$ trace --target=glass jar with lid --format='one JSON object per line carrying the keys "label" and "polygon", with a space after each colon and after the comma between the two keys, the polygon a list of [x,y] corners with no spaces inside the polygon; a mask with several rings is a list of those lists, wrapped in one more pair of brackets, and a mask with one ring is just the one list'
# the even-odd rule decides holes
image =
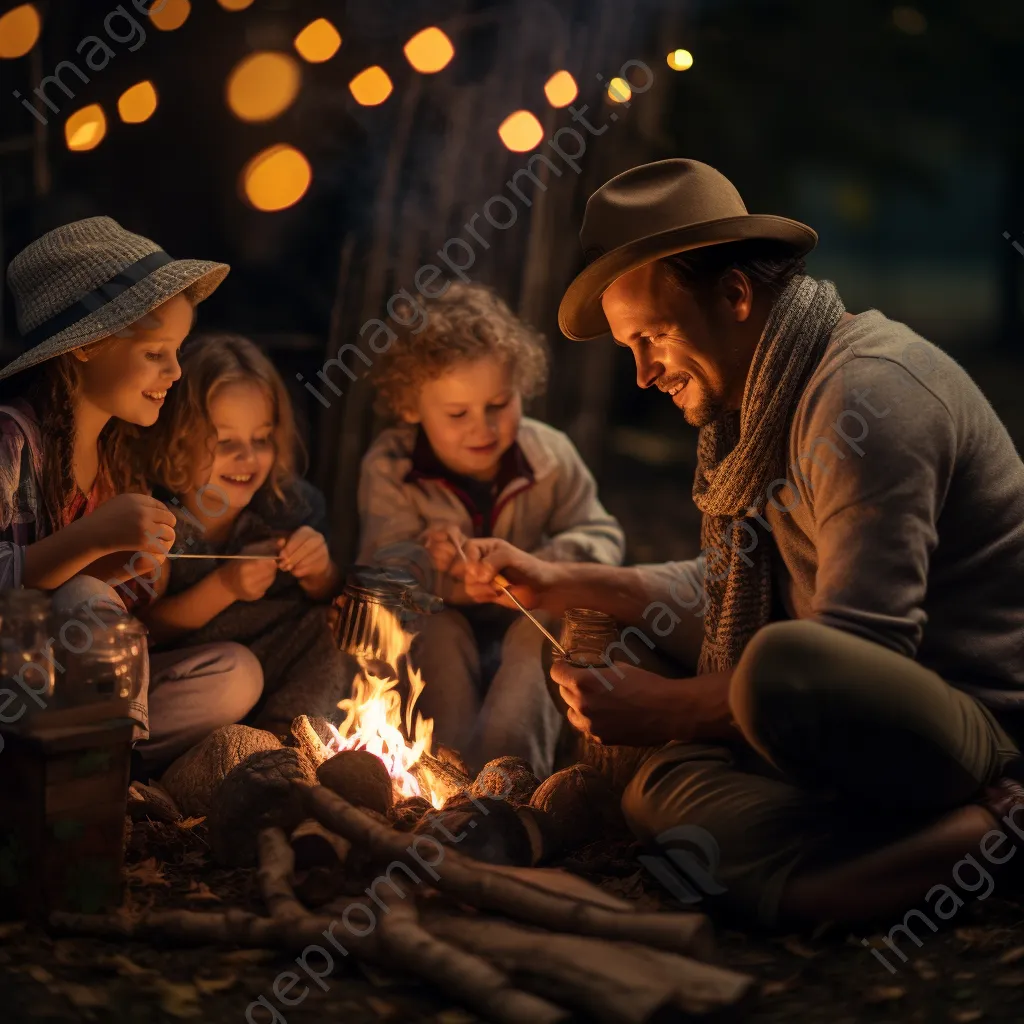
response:
{"label": "glass jar with lid", "polygon": [[0,689],[14,693],[16,700],[7,697],[0,711],[0,724],[13,725],[29,712],[43,710],[54,700],[55,674],[51,639],[51,606],[49,596],[38,590],[13,588],[0,591]]}
{"label": "glass jar with lid", "polygon": [[572,663],[583,666],[605,664],[607,647],[620,637],[616,619],[606,614],[592,609],[580,608],[566,610],[562,623],[559,642],[566,651]]}
{"label": "glass jar with lid", "polygon": [[147,629],[138,619],[120,610],[100,606],[91,609],[79,621],[84,628],[76,633],[73,647],[70,634],[63,650],[66,676],[58,687],[58,703],[65,708],[105,701],[127,702],[139,696],[148,667]]}

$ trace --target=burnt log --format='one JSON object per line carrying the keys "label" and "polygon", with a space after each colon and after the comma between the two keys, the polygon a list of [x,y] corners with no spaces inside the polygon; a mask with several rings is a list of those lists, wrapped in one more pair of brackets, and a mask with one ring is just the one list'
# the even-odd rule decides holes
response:
{"label": "burnt log", "polygon": [[256,752],[231,771],[218,790],[207,820],[212,855],[219,863],[231,866],[250,866],[256,862],[257,837],[265,828],[278,827],[290,834],[307,816],[292,784],[312,785],[316,782],[315,768],[306,756],[296,749],[280,747],[276,749]]}
{"label": "burnt log", "polygon": [[364,807],[386,816],[394,802],[394,788],[392,780],[381,758],[365,750],[349,750],[339,752],[319,765],[316,772],[318,781],[354,805]]}
{"label": "burnt log", "polygon": [[208,816],[218,789],[229,773],[254,753],[281,748],[281,744],[277,737],[266,731],[236,724],[218,728],[175,760],[159,780],[183,813],[188,816]]}
{"label": "burnt log", "polygon": [[412,831],[419,834],[431,833],[443,847],[457,846],[460,854],[489,864],[527,866],[534,862],[534,848],[530,831],[515,808],[503,800],[491,798],[473,799],[463,797],[455,801],[449,801],[443,809],[423,816]]}
{"label": "burnt log", "polygon": [[611,834],[628,831],[617,798],[610,782],[593,766],[578,764],[562,770],[549,777],[534,792],[528,805],[542,837],[542,860],[548,860]]}
{"label": "burnt log", "polygon": [[423,792],[436,791],[443,801],[453,799],[468,791],[473,781],[460,759],[448,751],[445,758],[437,757],[424,752],[410,770]]}
{"label": "burnt log", "polygon": [[479,798],[489,797],[506,801],[515,807],[529,803],[533,793],[541,783],[534,774],[531,765],[522,758],[511,756],[504,756],[492,760],[483,767],[468,790],[470,797]]}

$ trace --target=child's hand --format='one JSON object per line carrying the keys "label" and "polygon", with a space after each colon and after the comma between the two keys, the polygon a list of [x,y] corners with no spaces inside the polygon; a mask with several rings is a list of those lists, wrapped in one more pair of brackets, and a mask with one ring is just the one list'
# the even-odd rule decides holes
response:
{"label": "child's hand", "polygon": [[279,565],[283,571],[288,572],[300,581],[309,578],[319,579],[327,575],[331,570],[331,560],[329,550],[324,536],[308,526],[301,526],[286,541],[279,554]]}
{"label": "child's hand", "polygon": [[457,579],[464,577],[464,562],[458,551],[455,539],[465,545],[466,539],[457,526],[442,526],[438,525],[427,529],[419,538],[430,555],[433,566],[437,571],[448,574]]}
{"label": "child's hand", "polygon": [[87,519],[97,545],[105,554],[126,551],[148,553],[158,565],[163,563],[175,540],[175,517],[162,502],[148,495],[130,493],[116,496],[101,504]]}
{"label": "child's hand", "polygon": [[[278,570],[278,562],[268,559],[266,560],[233,560],[225,563],[217,570],[224,584],[237,600],[251,602],[261,599],[270,588],[274,581]],[[268,544],[252,544],[242,549],[242,554],[273,554],[275,550],[268,550]],[[277,548],[281,542],[275,542],[272,548]]]}

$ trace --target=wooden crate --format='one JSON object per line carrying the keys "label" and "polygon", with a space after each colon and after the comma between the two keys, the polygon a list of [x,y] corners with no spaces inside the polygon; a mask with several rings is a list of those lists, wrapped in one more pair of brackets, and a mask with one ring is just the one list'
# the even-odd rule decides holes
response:
{"label": "wooden crate", "polygon": [[44,919],[53,909],[91,913],[120,906],[122,894],[123,842],[133,723],[122,718],[78,725],[43,720],[55,716],[38,716],[32,733],[3,730],[0,766],[4,782],[0,790],[0,918]]}

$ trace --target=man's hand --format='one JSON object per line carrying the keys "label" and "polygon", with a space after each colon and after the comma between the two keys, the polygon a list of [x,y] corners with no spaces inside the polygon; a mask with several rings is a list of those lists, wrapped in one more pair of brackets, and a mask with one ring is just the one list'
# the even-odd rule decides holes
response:
{"label": "man's hand", "polygon": [[563,661],[555,661],[551,669],[551,677],[559,686],[561,694],[569,708],[568,719],[576,729],[603,744],[654,746],[685,737],[685,728],[681,723],[687,705],[686,680],[669,679],[630,664],[614,663],[609,666],[602,663],[595,668],[580,668]]}
{"label": "man's hand", "polygon": [[[226,562],[216,570],[225,586],[238,600],[250,602],[261,599],[270,588],[274,581],[278,570],[278,561],[268,560],[234,560]],[[276,554],[285,542],[280,540],[247,545],[240,553],[245,554]]]}
{"label": "man's hand", "polygon": [[500,574],[507,579],[516,598],[527,608],[543,607],[547,592],[555,580],[556,570],[553,564],[534,557],[504,540],[493,538],[469,540],[465,546],[468,559],[465,574],[465,589],[471,599],[480,603],[496,603],[509,607],[516,607],[494,580]]}

